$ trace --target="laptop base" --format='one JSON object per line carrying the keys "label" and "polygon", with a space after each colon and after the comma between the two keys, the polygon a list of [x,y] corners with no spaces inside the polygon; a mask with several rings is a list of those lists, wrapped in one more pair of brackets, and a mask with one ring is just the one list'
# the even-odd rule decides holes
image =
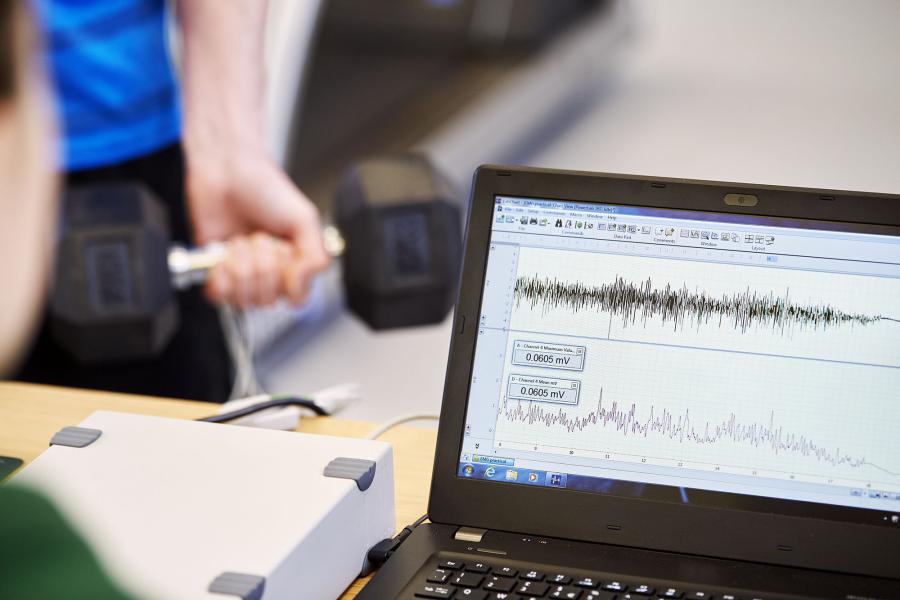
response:
{"label": "laptop base", "polygon": [[[819,598],[900,598],[900,582],[859,576],[645,550],[603,544],[580,542],[488,530],[479,544],[453,539],[459,527],[439,524],[426,524],[418,527],[357,597],[361,600],[407,599],[432,597],[467,598],[528,598],[532,597],[619,600],[642,598],[726,599],[730,596],[744,600]],[[429,582],[440,569],[448,573],[445,583]],[[486,588],[493,579],[501,581],[498,588]],[[469,574],[460,582],[466,585],[453,585],[462,574]],[[527,596],[527,589],[535,590],[536,596]],[[540,578],[527,577],[534,570]],[[442,595],[441,589],[447,589],[449,595]]]}

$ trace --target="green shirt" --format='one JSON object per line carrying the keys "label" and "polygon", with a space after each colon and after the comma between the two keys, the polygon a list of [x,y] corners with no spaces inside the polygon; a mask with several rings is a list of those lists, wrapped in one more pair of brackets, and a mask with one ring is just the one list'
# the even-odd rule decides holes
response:
{"label": "green shirt", "polygon": [[54,598],[104,600],[129,599],[105,572],[87,544],[48,500],[38,492],[21,487],[3,484],[0,488],[0,597],[21,600]]}

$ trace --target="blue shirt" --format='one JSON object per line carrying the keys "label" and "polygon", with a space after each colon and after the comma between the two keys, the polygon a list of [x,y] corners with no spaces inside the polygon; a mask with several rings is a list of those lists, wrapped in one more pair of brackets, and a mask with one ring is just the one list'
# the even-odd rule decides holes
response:
{"label": "blue shirt", "polygon": [[178,87],[169,58],[166,42],[166,0],[39,0],[45,23],[50,64],[64,136],[64,160],[66,169],[73,170],[107,166],[149,154],[176,141],[180,135],[180,111]]}

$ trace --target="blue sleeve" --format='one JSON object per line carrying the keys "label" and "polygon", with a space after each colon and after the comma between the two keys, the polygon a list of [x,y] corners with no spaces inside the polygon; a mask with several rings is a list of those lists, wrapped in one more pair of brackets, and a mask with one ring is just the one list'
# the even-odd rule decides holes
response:
{"label": "blue sleeve", "polygon": [[169,58],[166,37],[166,0],[118,0],[99,2],[84,0],[39,0],[45,24],[50,65],[64,137],[65,169],[76,170],[111,165],[151,153],[177,140],[180,135],[180,112],[178,87]]}

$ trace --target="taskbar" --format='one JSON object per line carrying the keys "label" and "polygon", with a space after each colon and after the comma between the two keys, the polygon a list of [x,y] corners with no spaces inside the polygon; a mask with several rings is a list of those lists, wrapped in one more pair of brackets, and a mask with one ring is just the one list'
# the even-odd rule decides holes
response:
{"label": "taskbar", "polygon": [[[516,465],[514,459],[504,457],[466,454],[458,464],[458,477],[524,485],[565,489],[575,491],[610,494],[627,497],[647,497],[648,487],[655,487],[654,499],[690,504],[696,500],[696,492],[706,492],[695,488],[632,481],[530,468]],[[890,504],[884,507],[874,507],[844,504],[838,506],[868,512],[873,510],[878,514],[877,524],[900,526],[900,492],[848,489],[849,497],[880,501],[889,500]],[[819,504],[835,504],[835,502],[817,502],[813,500],[799,500]]]}
{"label": "taskbar", "polygon": [[507,465],[493,464],[486,464],[471,462],[459,462],[458,475],[465,478],[481,479],[536,486],[543,486],[561,488],[565,488],[568,481],[568,474],[564,473],[525,468],[519,468]]}
{"label": "taskbar", "polygon": [[[630,496],[641,496],[646,484],[606,478],[514,466],[513,459],[476,455],[470,460],[461,461],[458,465],[458,476],[465,478],[512,483],[524,485],[604,493],[613,493]],[[680,499],[687,502],[682,493]]]}

